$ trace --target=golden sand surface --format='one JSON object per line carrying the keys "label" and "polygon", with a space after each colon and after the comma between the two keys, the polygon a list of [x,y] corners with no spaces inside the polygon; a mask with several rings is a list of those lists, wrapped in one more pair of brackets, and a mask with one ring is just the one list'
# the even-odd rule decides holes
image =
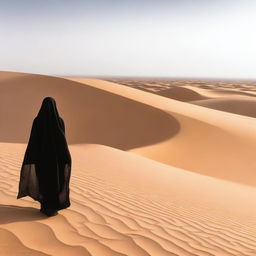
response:
{"label": "golden sand surface", "polygon": [[[157,80],[150,83],[146,80],[126,80],[130,85],[120,80],[110,81],[99,79],[58,77],[10,72],[0,72],[0,183],[0,255],[68,255],[88,255],[111,256],[119,255],[144,256],[178,255],[223,256],[235,255],[240,256],[256,256],[256,188],[255,169],[256,135],[254,83],[250,82],[228,84],[219,82],[219,86],[215,84],[182,80],[168,87]],[[58,215],[48,218],[39,212],[39,204],[28,197],[16,200],[21,165],[26,147],[33,119],[39,110],[42,100],[46,96],[54,97],[61,115],[65,121],[67,138],[73,161],[71,183],[71,206],[67,209],[59,211]]]}

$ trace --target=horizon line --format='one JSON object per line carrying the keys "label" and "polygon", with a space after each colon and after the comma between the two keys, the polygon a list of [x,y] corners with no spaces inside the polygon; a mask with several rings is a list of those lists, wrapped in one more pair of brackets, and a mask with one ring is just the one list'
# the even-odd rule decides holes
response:
{"label": "horizon line", "polygon": [[240,81],[256,81],[256,76],[255,78],[251,78],[233,77],[235,78],[227,77],[222,77],[192,76],[160,76],[154,75],[156,76],[148,75],[150,76],[136,75],[100,75],[80,74],[73,75],[61,74],[57,74],[37,73],[33,73],[19,71],[7,70],[0,70],[0,72],[11,72],[16,73],[31,74],[38,75],[53,76],[58,77],[85,78],[97,78],[118,79],[163,79],[163,80],[167,79],[180,80],[216,80],[216,81],[220,80],[224,80],[235,81],[233,80]]}

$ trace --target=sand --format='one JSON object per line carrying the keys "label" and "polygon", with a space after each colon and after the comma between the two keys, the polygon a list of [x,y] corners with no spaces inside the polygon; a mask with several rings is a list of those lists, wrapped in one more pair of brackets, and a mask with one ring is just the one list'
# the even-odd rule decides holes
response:
{"label": "sand", "polygon": [[[191,86],[186,90],[169,90],[167,97],[100,79],[66,78],[8,72],[0,72],[0,174],[0,255],[154,255],[217,255],[256,255],[256,208],[255,204],[256,190],[254,154],[256,148],[255,119],[249,116],[250,107],[245,112],[231,113],[230,104],[224,103],[228,100],[233,102],[232,109],[237,108],[236,103],[253,106],[253,97],[244,99],[249,95],[224,94]],[[34,116],[36,115],[44,96],[51,96],[56,99],[59,111],[66,122],[67,137],[73,161],[71,184],[71,207],[60,211],[57,216],[47,218],[38,211],[39,204],[28,197],[16,200],[20,168]],[[216,106],[222,106],[221,111],[215,110]],[[172,100],[172,91],[177,99]],[[192,96],[193,101],[185,100]],[[178,100],[177,95],[181,95],[182,99]]]}

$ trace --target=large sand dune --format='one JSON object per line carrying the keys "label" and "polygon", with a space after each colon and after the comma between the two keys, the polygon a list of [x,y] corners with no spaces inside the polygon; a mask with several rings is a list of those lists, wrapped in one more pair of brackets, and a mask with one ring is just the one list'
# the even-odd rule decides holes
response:
{"label": "large sand dune", "polygon": [[[96,79],[68,79],[37,75],[0,72],[0,116],[1,120],[0,133],[0,255],[37,255],[170,255],[230,255],[251,256],[256,255],[255,206],[254,200],[256,193],[254,175],[255,166],[254,157],[256,137],[254,133],[256,122],[254,118],[228,113],[174,100],[117,84]],[[66,122],[68,139],[73,161],[71,184],[71,207],[50,218],[45,218],[38,210],[38,203],[27,197],[19,200],[16,198],[20,167],[33,119],[39,109],[41,101],[44,96],[52,96],[56,98],[59,110]]]}
{"label": "large sand dune", "polygon": [[140,102],[149,105],[166,112],[179,123],[179,130],[176,135],[165,140],[151,145],[130,149],[130,151],[150,158],[177,167],[215,177],[251,185],[256,185],[255,175],[256,163],[254,160],[256,149],[256,135],[255,131],[256,123],[255,119],[206,108],[170,99],[150,93],[142,91],[105,81],[94,79],[72,79],[72,80],[99,88]]}
{"label": "large sand dune", "polygon": [[36,116],[42,101],[44,97],[49,96],[56,98],[59,110],[67,124],[67,134],[69,143],[96,143],[103,144],[123,149],[129,149],[140,146],[152,144],[166,139],[176,134],[179,128],[178,122],[163,111],[142,103],[97,88],[92,86],[81,86],[81,84],[61,78],[38,75],[14,73],[13,79],[8,72],[0,72],[0,120],[4,120],[0,128],[0,141],[26,143],[27,141],[33,119]]}

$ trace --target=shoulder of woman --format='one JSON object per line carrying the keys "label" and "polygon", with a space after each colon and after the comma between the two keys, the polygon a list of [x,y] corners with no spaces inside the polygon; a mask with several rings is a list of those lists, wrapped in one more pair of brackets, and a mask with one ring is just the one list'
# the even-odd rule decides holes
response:
{"label": "shoulder of woman", "polygon": [[35,117],[33,121],[33,124],[37,124],[39,120],[38,117]]}

